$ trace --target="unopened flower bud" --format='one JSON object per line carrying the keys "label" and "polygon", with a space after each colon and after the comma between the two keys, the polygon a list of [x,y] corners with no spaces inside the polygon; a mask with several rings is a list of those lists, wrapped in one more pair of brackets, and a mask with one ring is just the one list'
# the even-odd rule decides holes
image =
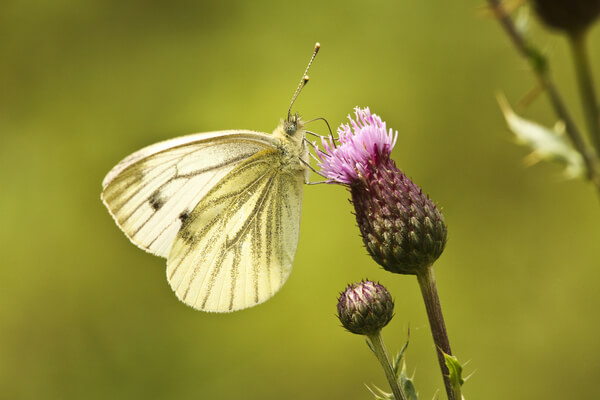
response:
{"label": "unopened flower bud", "polygon": [[566,31],[570,33],[580,32],[588,28],[600,14],[600,0],[533,0],[534,6],[536,12],[543,21],[549,26],[553,28]]}
{"label": "unopened flower bud", "polygon": [[338,316],[343,326],[353,334],[370,335],[376,333],[386,326],[392,318],[394,305],[393,300],[390,293],[383,285],[367,280],[359,283],[350,284],[340,295],[337,306]]}

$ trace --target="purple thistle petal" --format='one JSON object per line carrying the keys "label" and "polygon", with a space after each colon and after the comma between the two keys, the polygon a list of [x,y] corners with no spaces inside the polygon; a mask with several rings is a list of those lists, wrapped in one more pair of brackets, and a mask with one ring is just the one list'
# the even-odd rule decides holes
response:
{"label": "purple thistle petal", "polygon": [[316,152],[320,162],[317,164],[321,173],[329,179],[332,183],[351,184],[359,179],[359,176],[368,176],[368,165],[377,165],[383,160],[388,159],[397,139],[398,132],[391,129],[387,130],[386,125],[377,114],[371,114],[368,107],[363,109],[355,107],[355,121],[349,115],[350,124],[341,124],[337,129],[339,144],[336,148],[332,138],[323,138],[321,142],[323,149]]}

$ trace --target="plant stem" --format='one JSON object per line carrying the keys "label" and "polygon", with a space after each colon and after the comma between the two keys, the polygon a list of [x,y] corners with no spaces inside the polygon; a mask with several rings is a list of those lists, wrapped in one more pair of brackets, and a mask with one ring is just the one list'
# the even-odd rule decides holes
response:
{"label": "plant stem", "polygon": [[584,160],[586,167],[589,179],[595,186],[600,195],[600,172],[598,168],[598,162],[596,154],[592,150],[586,143],[574,122],[548,72],[546,61],[537,49],[527,42],[525,38],[518,30],[504,8],[500,0],[488,0],[488,1],[498,20],[510,38],[517,49],[525,59],[529,62],[536,77],[541,86],[546,92],[555,111],[558,116],[565,124],[565,129],[576,150],[580,153]]}
{"label": "plant stem", "polygon": [[439,364],[443,377],[448,399],[453,400],[461,400],[455,398],[455,393],[450,381],[449,375],[449,371],[446,365],[444,354],[452,355],[449,341],[437,291],[434,272],[432,264],[423,272],[416,275],[423,296],[432,334],[436,347]]}
{"label": "plant stem", "polygon": [[586,43],[587,33],[587,29],[582,31],[574,32],[569,35],[576,71],[581,99],[585,115],[587,127],[595,147],[597,154],[600,154],[600,122],[598,105],[594,89],[594,85],[593,78],[590,66]]}
{"label": "plant stem", "polygon": [[408,400],[398,382],[398,380],[394,372],[390,361],[381,335],[381,331],[367,336],[371,344],[376,356],[384,369],[387,379],[396,400]]}

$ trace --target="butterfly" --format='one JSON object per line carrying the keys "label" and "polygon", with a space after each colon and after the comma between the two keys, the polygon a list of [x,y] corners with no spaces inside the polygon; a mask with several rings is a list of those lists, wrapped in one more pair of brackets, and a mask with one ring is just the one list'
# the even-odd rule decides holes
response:
{"label": "butterfly", "polygon": [[193,134],[153,144],[130,155],[117,164],[104,178],[101,199],[119,227],[134,244],[150,253],[167,259],[167,280],[178,298],[195,309],[213,312],[229,312],[257,305],[271,298],[282,286],[290,274],[298,243],[303,184],[307,183],[310,170],[303,122],[298,115],[290,113],[296,97],[308,81],[307,73],[320,47],[318,43],[292,100],[287,116],[271,134],[247,130],[231,130]]}

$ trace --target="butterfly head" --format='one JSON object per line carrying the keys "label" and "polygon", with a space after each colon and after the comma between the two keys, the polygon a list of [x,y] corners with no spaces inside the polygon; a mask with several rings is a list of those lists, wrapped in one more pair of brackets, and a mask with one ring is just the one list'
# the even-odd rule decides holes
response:
{"label": "butterfly head", "polygon": [[302,127],[303,123],[298,113],[294,113],[296,114],[288,114],[287,118],[283,123],[284,132],[289,136],[294,136],[298,129]]}

